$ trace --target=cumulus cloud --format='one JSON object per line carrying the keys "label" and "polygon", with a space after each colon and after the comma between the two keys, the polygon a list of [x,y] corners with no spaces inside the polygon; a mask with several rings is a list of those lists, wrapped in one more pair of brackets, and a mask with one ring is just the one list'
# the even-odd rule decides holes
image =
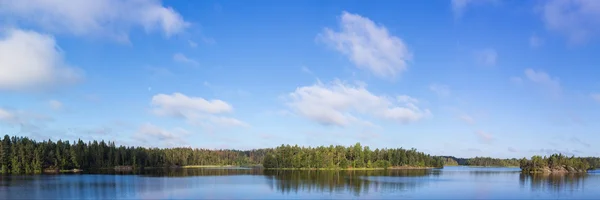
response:
{"label": "cumulus cloud", "polygon": [[183,63],[195,66],[198,66],[199,64],[196,60],[186,57],[184,54],[180,53],[175,53],[173,56],[173,60],[177,62]]}
{"label": "cumulus cloud", "polygon": [[103,35],[123,40],[127,40],[130,29],[136,27],[140,27],[144,29],[148,32],[158,30],[162,32],[168,37],[181,32],[189,25],[173,8],[163,6],[161,0],[79,0],[75,1],[69,0],[0,0],[0,16],[10,19],[21,21],[27,24],[34,24],[48,31],[56,33],[65,33],[79,36],[96,35]]}
{"label": "cumulus cloud", "polygon": [[48,106],[49,105],[51,109],[56,110],[62,110],[63,108],[63,104],[59,101],[55,100],[51,100],[48,102]]}
{"label": "cumulus cloud", "polygon": [[450,89],[447,85],[435,84],[431,84],[429,87],[429,89],[435,93],[440,96],[445,97],[449,96],[451,94],[451,90]]}
{"label": "cumulus cloud", "polygon": [[337,80],[328,85],[319,82],[311,86],[306,86],[298,88],[293,92],[289,94],[287,105],[297,114],[324,125],[346,126],[354,122],[362,121],[355,116],[357,114],[366,114],[377,118],[390,120],[403,124],[415,122],[431,114],[428,109],[421,109],[416,106],[416,99],[406,96],[399,96],[395,98],[374,95],[363,86],[350,85]]}
{"label": "cumulus cloud", "polygon": [[168,37],[181,32],[190,24],[184,21],[182,16],[172,8],[163,6],[161,0],[80,0],[76,1],[66,0],[21,0],[17,1],[9,0],[0,0],[0,15],[10,19],[15,19],[30,24],[35,24],[48,31],[56,33],[66,33],[80,36],[87,35],[106,35],[123,40],[127,39],[129,30],[134,27],[139,27],[144,28],[147,32],[156,30],[160,30]]}
{"label": "cumulus cloud", "polygon": [[493,66],[496,64],[498,55],[497,56],[497,52],[494,49],[488,48],[480,50],[479,50],[474,53],[476,62],[477,64],[485,66]]}
{"label": "cumulus cloud", "polygon": [[325,28],[324,32],[319,35],[319,38],[331,47],[348,57],[348,59],[358,67],[369,71],[377,76],[387,78],[393,78],[398,74],[406,70],[408,66],[407,63],[412,58],[412,54],[408,49],[403,40],[390,34],[385,26],[377,24],[369,19],[356,14],[352,14],[344,11],[341,16],[340,25],[340,30],[336,31],[329,28]]}
{"label": "cumulus cloud", "polygon": [[527,79],[532,82],[545,88],[549,91],[555,95],[556,95],[560,94],[561,90],[561,86],[558,78],[554,78],[542,71],[536,71],[532,69],[528,68],[524,72]]}
{"label": "cumulus cloud", "polygon": [[478,137],[482,143],[489,144],[491,144],[494,140],[494,136],[489,133],[482,131],[477,131],[475,132]]}
{"label": "cumulus cloud", "polygon": [[83,75],[79,69],[68,66],[63,59],[63,53],[57,46],[53,37],[35,32],[16,29],[10,29],[0,34],[0,90],[8,90],[13,91],[49,89],[58,86],[77,82],[82,79]]}
{"label": "cumulus cloud", "polygon": [[567,37],[568,41],[575,44],[584,42],[596,35],[600,33],[600,1],[594,0],[552,0],[548,1],[543,1],[541,8],[541,18],[548,30],[554,31]]}
{"label": "cumulus cloud", "polygon": [[171,94],[158,94],[153,97],[151,103],[153,107],[153,113],[159,116],[166,116],[180,118],[184,119],[193,124],[202,125],[216,124],[226,126],[247,126],[246,123],[236,119],[219,115],[233,113],[233,107],[225,101],[219,100],[206,100],[200,97],[189,97],[180,93],[175,93]]}

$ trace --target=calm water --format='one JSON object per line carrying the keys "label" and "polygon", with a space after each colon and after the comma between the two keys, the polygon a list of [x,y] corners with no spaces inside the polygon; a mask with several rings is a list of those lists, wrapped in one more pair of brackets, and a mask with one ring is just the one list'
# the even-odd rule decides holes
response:
{"label": "calm water", "polygon": [[350,171],[265,171],[257,169],[189,169],[144,171],[140,174],[79,174],[12,176],[0,176],[0,199],[173,199],[354,199],[396,199],[401,198],[424,199],[594,199],[600,198],[600,172],[593,172],[586,175],[542,176],[521,175],[518,168],[489,168],[447,167],[443,169],[427,170]]}

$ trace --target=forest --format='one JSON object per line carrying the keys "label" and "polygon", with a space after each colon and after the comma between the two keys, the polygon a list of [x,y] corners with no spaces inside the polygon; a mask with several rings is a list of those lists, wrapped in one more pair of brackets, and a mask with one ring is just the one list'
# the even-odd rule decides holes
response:
{"label": "forest", "polygon": [[568,157],[564,155],[560,154],[554,154],[548,157],[545,156],[543,157],[536,155],[537,156],[532,156],[530,160],[524,158],[520,160],[520,167],[523,172],[528,173],[535,173],[558,172],[586,172],[587,170],[599,168],[600,166],[600,158],[594,158],[590,157],[586,158],[574,157],[575,156]]}
{"label": "forest", "polygon": [[362,147],[360,143],[357,143],[348,147],[332,145],[328,147],[321,146],[315,148],[284,145],[278,147],[268,152],[262,165],[266,168],[283,169],[324,169],[369,168],[384,168],[405,166],[416,167],[443,167],[443,159],[440,157],[431,156],[413,149],[408,150],[400,148],[396,149],[378,149],[372,150],[367,146]]}
{"label": "forest", "polygon": [[44,171],[55,171],[78,169],[88,170],[93,169],[109,169],[119,166],[131,166],[135,169],[151,167],[172,167],[196,165],[232,165],[237,166],[262,165],[266,168],[310,169],[321,168],[335,169],[348,168],[385,168],[406,166],[415,167],[442,167],[446,164],[488,166],[513,166],[518,165],[525,171],[532,171],[548,166],[567,165],[576,168],[600,168],[600,158],[593,157],[581,158],[568,158],[562,155],[555,155],[548,157],[534,157],[530,160],[500,159],[481,157],[466,159],[451,157],[432,156],[413,149],[378,149],[372,150],[367,146],[361,146],[359,142],[348,147],[338,146],[303,147],[284,145],[274,148],[267,148],[243,151],[226,149],[214,150],[195,148],[152,148],[116,146],[114,142],[96,141],[85,142],[81,140],[73,142],[59,140],[55,142],[50,140],[38,142],[29,138],[5,135],[0,142],[0,172],[5,173],[21,174],[26,173],[40,173]]}
{"label": "forest", "polygon": [[[37,142],[26,137],[11,137],[6,134],[0,143],[0,164],[2,172],[15,174],[28,173],[39,173],[43,171],[54,171],[78,169],[98,169],[113,168],[117,166],[130,166],[134,168],[183,166],[196,165],[233,165],[237,166],[261,164],[267,168],[344,168],[348,167],[361,168],[373,168],[377,167],[386,168],[391,166],[440,167],[444,164],[441,159],[418,152],[414,149],[409,150],[399,149],[377,149],[373,151],[366,147],[362,147],[359,143],[348,148],[337,146],[311,148],[284,146],[244,151],[234,150],[215,150],[191,148],[151,148],[116,146],[114,142],[96,141],[84,142],[80,140],[73,142],[59,140],[55,142],[49,140]],[[271,156],[265,159],[267,154]]]}
{"label": "forest", "polygon": [[500,167],[515,167],[520,165],[520,160],[519,160],[515,158],[509,159],[505,159],[486,157],[464,158],[458,158],[451,156],[444,156],[443,159],[444,161],[444,165],[449,166],[465,165],[468,166],[480,166],[493,167],[491,166]]}
{"label": "forest", "polygon": [[81,169],[94,169],[111,168],[117,166],[131,166],[135,168],[152,167],[161,167],[195,165],[247,165],[260,164],[266,154],[267,149],[263,149],[247,151],[229,150],[217,150],[182,148],[168,148],[164,149],[154,148],[115,146],[115,142],[94,141],[86,143],[80,140],[72,143],[68,141],[47,141],[37,142],[26,137],[10,137],[6,134],[0,144],[0,164],[2,172],[15,174],[28,173],[39,173],[43,171]]}

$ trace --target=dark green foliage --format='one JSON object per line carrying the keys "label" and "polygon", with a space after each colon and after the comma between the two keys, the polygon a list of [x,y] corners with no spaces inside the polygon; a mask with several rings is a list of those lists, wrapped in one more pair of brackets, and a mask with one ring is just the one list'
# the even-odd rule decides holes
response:
{"label": "dark green foliage", "polygon": [[584,157],[586,158],[582,158],[585,159],[587,161],[590,166],[590,168],[595,169],[596,169],[600,168],[600,158],[596,157]]}
{"label": "dark green foliage", "polygon": [[467,160],[467,165],[474,166],[501,166],[505,167],[510,166],[519,166],[519,160],[512,158],[514,159],[502,159],[486,157],[476,157]]}
{"label": "dark green foliage", "polygon": [[25,173],[38,173],[44,170],[96,169],[105,168],[111,168],[115,166],[154,167],[164,167],[177,165],[247,165],[260,164],[267,150],[238,151],[234,150],[217,150],[182,148],[173,148],[167,149],[117,146],[112,142],[96,141],[85,143],[81,140],[72,143],[60,140],[56,142],[48,141],[37,142],[24,137],[10,137],[6,135],[0,144],[0,164],[2,172],[18,174]]}
{"label": "dark green foliage", "polygon": [[474,166],[495,166],[504,167],[515,166],[519,166],[519,160],[514,158],[510,159],[505,159],[485,157],[465,158],[458,158],[451,156],[443,156],[444,161],[444,165],[451,166],[461,165]]}
{"label": "dark green foliage", "polygon": [[369,147],[363,147],[358,143],[349,147],[340,146],[318,147],[302,147],[286,145],[282,145],[274,149],[269,149],[268,153],[263,162],[265,168],[322,168],[327,168],[331,169],[336,168],[386,168],[394,166],[431,167],[443,167],[443,161],[441,157],[435,157],[419,152],[414,149],[407,150],[403,149],[378,149],[371,151]]}
{"label": "dark green foliage", "polygon": [[461,165],[459,164],[457,159],[453,157],[444,156],[442,157],[444,164],[444,166],[456,166]]}
{"label": "dark green foliage", "polygon": [[590,169],[596,168],[598,166],[592,166],[587,160],[593,161],[595,165],[599,158],[582,158],[571,156],[573,157],[567,157],[561,154],[554,154],[549,157],[533,156],[530,161],[525,158],[521,159],[520,163],[520,167],[523,172],[531,173],[542,172],[546,169],[551,170],[564,170],[571,171],[575,170],[580,171],[584,171]]}

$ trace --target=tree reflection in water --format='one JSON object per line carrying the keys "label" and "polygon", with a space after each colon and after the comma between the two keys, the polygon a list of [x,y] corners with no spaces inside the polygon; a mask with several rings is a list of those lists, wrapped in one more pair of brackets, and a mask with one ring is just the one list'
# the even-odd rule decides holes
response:
{"label": "tree reflection in water", "polygon": [[245,175],[263,175],[263,168],[239,168],[235,167],[227,168],[220,168],[216,167],[214,168],[154,168],[150,169],[121,172],[113,170],[99,170],[91,171],[88,173],[97,174],[107,174],[130,175],[136,175],[152,177],[178,177],[201,176],[222,176]]}
{"label": "tree reflection in water", "polygon": [[307,193],[315,192],[320,193],[343,193],[350,192],[357,196],[369,193],[371,190],[375,192],[396,192],[408,190],[412,190],[428,182],[418,178],[420,177],[425,178],[429,176],[439,176],[439,173],[434,173],[430,170],[383,170],[361,171],[335,171],[291,170],[265,170],[264,174],[272,190],[275,189],[284,194],[292,192],[296,193],[300,192]]}
{"label": "tree reflection in water", "polygon": [[584,173],[564,174],[528,174],[520,173],[520,183],[522,187],[529,186],[532,191],[554,192],[557,193],[571,193],[583,190],[584,183],[588,175]]}

